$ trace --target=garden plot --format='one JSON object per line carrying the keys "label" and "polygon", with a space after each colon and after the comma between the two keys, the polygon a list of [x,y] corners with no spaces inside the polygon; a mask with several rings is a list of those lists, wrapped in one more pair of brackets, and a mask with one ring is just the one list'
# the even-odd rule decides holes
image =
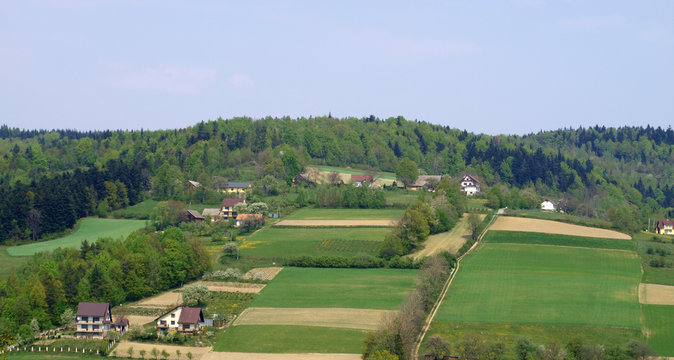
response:
{"label": "garden plot", "polygon": [[[192,353],[192,359],[197,360],[204,359],[204,356],[211,351],[212,347],[196,347],[180,346],[160,344],[142,343],[137,342],[121,341],[115,349],[117,357],[128,357],[128,349],[133,346],[134,358],[140,357],[139,353],[142,349],[146,351],[146,357],[150,358],[152,350],[155,348],[160,351],[165,350],[171,355],[166,359],[179,359],[176,353],[176,349],[181,352],[181,359],[187,358],[186,353]],[[115,357],[111,352],[110,357]]]}
{"label": "garden plot", "polygon": [[205,281],[204,281],[199,281],[192,284],[202,284],[207,286],[208,290],[214,292],[228,292],[249,293],[258,294],[265,286],[265,284],[246,283],[232,282]]}
{"label": "garden plot", "polygon": [[284,267],[265,267],[263,268],[253,268],[243,275],[243,279],[248,280],[252,279],[263,280],[268,281],[273,279]]}
{"label": "garden plot", "polygon": [[674,286],[651,284],[641,283],[639,287],[639,302],[643,304],[662,305],[674,305]]}
{"label": "garden plot", "polygon": [[242,312],[234,323],[235,326],[242,325],[290,325],[313,326],[359,329],[368,330],[375,330],[385,316],[395,314],[397,311],[387,310],[359,309],[341,308],[272,308],[250,307]]}
{"label": "garden plot", "polygon": [[513,231],[532,232],[578,236],[605,238],[628,240],[632,238],[626,234],[611,230],[588,227],[564,223],[555,221],[515,217],[507,217],[501,216],[490,226],[490,230],[498,230]]}

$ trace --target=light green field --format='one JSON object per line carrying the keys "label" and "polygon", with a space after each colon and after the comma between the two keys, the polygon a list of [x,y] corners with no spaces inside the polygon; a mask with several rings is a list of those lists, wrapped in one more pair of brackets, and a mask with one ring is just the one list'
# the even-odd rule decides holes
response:
{"label": "light green field", "polygon": [[[372,174],[372,172],[364,170],[356,169],[335,167],[323,166],[318,166],[317,169],[321,171],[328,172],[336,172],[346,174],[364,175],[368,174]],[[375,176],[384,179],[395,180],[397,176],[393,173],[383,172],[376,172]]]}
{"label": "light green field", "polygon": [[397,208],[405,208],[419,199],[419,191],[403,190],[399,190],[393,191],[388,191],[385,193],[386,197],[386,202],[387,206],[394,206]]}
{"label": "light green field", "polygon": [[484,245],[466,258],[435,318],[436,321],[503,323],[517,324],[592,325],[640,328],[640,310],[637,297],[637,289],[641,275],[639,259],[633,252],[601,249],[544,246],[520,244],[500,244],[490,243]]}
{"label": "light green field", "polygon": [[597,248],[623,250],[635,250],[636,246],[635,242],[631,240],[626,240],[602,238],[549,234],[531,232],[501,231],[489,230],[482,240],[487,243],[503,243],[526,244],[552,245],[578,247]]}
{"label": "light green field", "polygon": [[85,239],[91,242],[95,241],[99,238],[107,237],[114,238],[124,238],[134,231],[145,226],[145,221],[141,220],[113,219],[85,218],[80,222],[77,230],[73,233],[58,239],[6,248],[10,256],[29,256],[42,251],[50,251],[60,247],[78,247]]}
{"label": "light green field", "polygon": [[306,208],[302,208],[285,218],[289,220],[370,220],[389,219],[393,220],[399,218],[404,211],[401,209],[328,209]]}
{"label": "light green field", "polygon": [[7,247],[2,246],[4,247],[0,247],[0,264],[2,264],[0,267],[0,278],[3,278],[10,274],[12,271],[16,269],[29,260],[29,257],[24,257],[10,256],[7,251]]}
{"label": "light green field", "polygon": [[251,307],[316,308],[345,308],[378,309],[392,310],[398,307],[407,292],[413,290],[417,271],[404,269],[333,269],[311,268],[296,268],[286,267],[271,281],[251,303]]}
{"label": "light green field", "polygon": [[149,219],[153,211],[159,202],[154,200],[146,200],[131,206],[125,208],[114,211],[113,214],[120,217],[128,218]]}
{"label": "light green field", "polygon": [[301,326],[257,325],[241,325],[227,328],[215,345],[213,350],[217,352],[250,352],[273,353],[361,353],[362,345],[367,332],[362,330],[334,328]]}
{"label": "light green field", "polygon": [[645,325],[648,330],[648,343],[657,351],[658,355],[665,356],[674,356],[674,306],[658,305],[642,305],[642,308],[645,320]]}
{"label": "light green field", "polygon": [[[667,285],[674,285],[674,256],[674,238],[667,236],[656,236],[651,233],[640,232],[642,233],[635,234],[634,238],[637,242],[637,250],[642,262],[643,272],[642,282],[649,283]],[[654,267],[650,265],[651,260],[663,260],[666,265],[665,267]],[[665,250],[665,256],[659,254],[655,250]],[[648,249],[654,250],[654,252],[648,255]]]}
{"label": "light green field", "polygon": [[270,257],[280,258],[304,255],[312,256],[321,255],[334,255],[351,256],[361,253],[375,255],[379,250],[379,245],[390,230],[385,228],[264,228],[243,242],[240,248],[241,256]]}

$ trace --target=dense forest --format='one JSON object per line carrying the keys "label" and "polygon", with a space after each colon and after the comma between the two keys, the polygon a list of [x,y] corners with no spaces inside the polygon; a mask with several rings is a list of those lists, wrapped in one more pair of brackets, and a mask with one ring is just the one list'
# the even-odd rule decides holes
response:
{"label": "dense forest", "polygon": [[616,227],[631,231],[645,227],[649,218],[672,217],[674,204],[674,133],[672,129],[634,127],[612,128],[598,127],[550,131],[522,136],[507,135],[489,136],[397,117],[383,120],[374,117],[337,119],[328,116],[311,118],[238,118],[203,122],[185,129],[147,131],[124,131],[24,130],[1,126],[0,132],[0,242],[33,239],[70,228],[78,218],[133,204],[147,197],[164,200],[184,197],[186,179],[213,186],[228,180],[289,183],[307,164],[345,166],[393,172],[404,157],[412,160],[423,173],[456,176],[469,172],[483,181],[483,196],[490,196],[500,204],[513,193],[557,199],[566,211],[585,216],[596,216],[613,222]]}

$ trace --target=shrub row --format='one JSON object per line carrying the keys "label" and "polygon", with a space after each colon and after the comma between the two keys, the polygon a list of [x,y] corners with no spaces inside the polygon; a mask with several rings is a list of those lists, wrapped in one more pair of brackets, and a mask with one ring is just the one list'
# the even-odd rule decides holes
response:
{"label": "shrub row", "polygon": [[383,267],[406,269],[416,269],[421,266],[421,262],[408,258],[397,256],[392,257],[389,261],[369,255],[364,254],[352,257],[338,256],[301,256],[285,258],[283,262],[284,266],[305,267],[328,268],[385,268]]}

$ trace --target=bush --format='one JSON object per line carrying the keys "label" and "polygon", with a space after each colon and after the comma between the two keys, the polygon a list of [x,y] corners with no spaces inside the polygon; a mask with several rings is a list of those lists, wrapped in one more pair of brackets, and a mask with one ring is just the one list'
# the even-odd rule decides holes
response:
{"label": "bush", "polygon": [[184,303],[189,306],[204,305],[210,296],[210,292],[208,289],[208,287],[202,284],[195,284],[186,286],[185,287],[182,295]]}

